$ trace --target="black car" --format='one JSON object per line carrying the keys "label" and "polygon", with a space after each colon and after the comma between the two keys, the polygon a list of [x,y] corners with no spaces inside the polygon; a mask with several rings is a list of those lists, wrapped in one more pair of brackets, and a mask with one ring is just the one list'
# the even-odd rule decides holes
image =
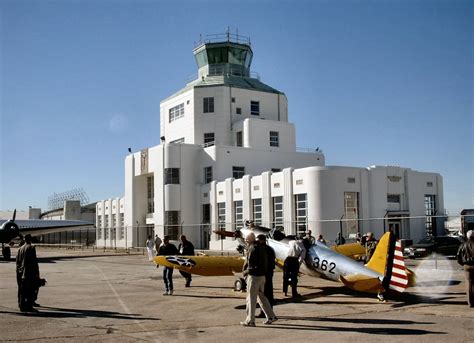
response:
{"label": "black car", "polygon": [[428,237],[421,240],[416,244],[409,246],[404,249],[404,254],[411,258],[421,257],[425,257],[431,255],[432,253],[436,253],[447,256],[452,256],[456,255],[459,247],[463,242],[461,239],[455,237],[447,236],[438,236],[436,237]]}

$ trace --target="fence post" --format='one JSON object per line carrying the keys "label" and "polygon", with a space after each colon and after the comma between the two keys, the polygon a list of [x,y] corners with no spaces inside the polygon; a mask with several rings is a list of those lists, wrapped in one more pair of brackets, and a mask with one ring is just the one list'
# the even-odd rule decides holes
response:
{"label": "fence post", "polygon": [[344,218],[345,214],[343,214],[340,218],[339,222],[340,226],[340,236],[342,239],[343,235],[342,230],[343,230],[342,227],[342,219]]}

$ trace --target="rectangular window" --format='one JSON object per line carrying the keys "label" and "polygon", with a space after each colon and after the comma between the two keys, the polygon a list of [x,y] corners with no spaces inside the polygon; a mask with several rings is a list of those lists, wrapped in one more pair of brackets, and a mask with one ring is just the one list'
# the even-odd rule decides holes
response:
{"label": "rectangular window", "polygon": [[206,224],[210,223],[211,216],[210,205],[211,204],[203,204],[202,207],[202,223]]}
{"label": "rectangular window", "polygon": [[241,200],[237,201],[234,201],[234,230],[238,229],[243,227],[243,201]]}
{"label": "rectangular window", "polygon": [[148,177],[147,178],[147,204],[148,212],[146,213],[154,213],[154,176],[150,176]]}
{"label": "rectangular window", "polygon": [[271,168],[271,171],[275,173],[278,172],[282,171],[281,170],[280,168]]}
{"label": "rectangular window", "polygon": [[235,97],[232,97],[232,103],[235,103]]}
{"label": "rectangular window", "polygon": [[250,106],[250,114],[253,115],[259,116],[260,114],[260,106],[259,101],[251,101]]}
{"label": "rectangular window", "polygon": [[213,178],[212,166],[209,166],[204,168],[204,183],[206,184],[212,182]]}
{"label": "rectangular window", "polygon": [[[226,219],[225,206],[225,202],[219,202],[221,203],[217,203],[218,225],[218,229],[221,230],[225,230],[226,228]],[[219,235],[220,239],[224,239],[223,237]]]}
{"label": "rectangular window", "polygon": [[273,227],[280,230],[283,230],[283,196],[277,196],[272,198],[273,202]]}
{"label": "rectangular window", "polygon": [[204,98],[203,99],[203,113],[214,113],[214,97],[206,97]]}
{"label": "rectangular window", "polygon": [[345,236],[347,237],[351,234],[356,234],[359,230],[359,225],[358,221],[359,217],[358,198],[358,192],[344,192],[344,208],[345,210],[344,215],[346,230]]}
{"label": "rectangular window", "polygon": [[177,139],[170,142],[170,144],[183,144],[185,142],[185,138],[183,137],[178,139]]}
{"label": "rectangular window", "polygon": [[307,224],[307,194],[296,194],[295,197],[295,210],[296,228],[296,232],[298,236],[302,235],[306,232]]}
{"label": "rectangular window", "polygon": [[205,147],[214,145],[215,141],[215,135],[212,131],[212,133],[204,133],[204,145]]}
{"label": "rectangular window", "polygon": [[242,113],[242,111],[240,107],[237,107],[236,110],[236,114],[237,114],[241,115]]}
{"label": "rectangular window", "polygon": [[176,240],[178,239],[180,224],[180,212],[178,211],[166,211],[165,216],[165,230],[166,234],[170,236],[170,240]]}
{"label": "rectangular window", "polygon": [[400,195],[398,194],[387,194],[387,202],[390,203],[400,203]]}
{"label": "rectangular window", "polygon": [[182,117],[184,117],[184,103],[182,103],[178,105],[169,109],[169,121],[170,123]]}
{"label": "rectangular window", "polygon": [[119,238],[120,240],[124,239],[124,229],[125,231],[124,224],[124,213],[120,213],[120,223],[119,234]]}
{"label": "rectangular window", "polygon": [[425,227],[426,235],[428,236],[432,236],[436,231],[436,221],[434,221],[432,216],[436,215],[436,199],[435,195],[429,194],[425,194],[424,198],[425,208],[425,214],[426,218],[425,223]]}
{"label": "rectangular window", "polygon": [[270,146],[273,147],[279,147],[279,133],[275,131],[270,131]]}
{"label": "rectangular window", "polygon": [[253,220],[256,225],[261,225],[262,223],[262,199],[258,198],[260,199],[253,199]]}
{"label": "rectangular window", "polygon": [[236,134],[236,146],[238,147],[242,147],[243,145],[242,131],[238,131]]}
{"label": "rectangular window", "polygon": [[170,184],[180,184],[180,169],[178,168],[166,168],[165,171],[165,185]]}
{"label": "rectangular window", "polygon": [[245,167],[235,166],[233,166],[232,169],[232,174],[234,179],[238,179],[242,178],[245,174]]}

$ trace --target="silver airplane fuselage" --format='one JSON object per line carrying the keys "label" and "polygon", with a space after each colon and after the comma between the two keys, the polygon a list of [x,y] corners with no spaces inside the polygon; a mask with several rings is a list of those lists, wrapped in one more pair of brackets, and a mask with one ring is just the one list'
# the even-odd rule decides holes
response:
{"label": "silver airplane fuselage", "polygon": [[[306,257],[300,268],[301,273],[314,277],[319,277],[335,281],[340,281],[340,276],[345,276],[357,274],[367,276],[373,278],[378,278],[382,281],[384,276],[366,267],[360,263],[333,250],[321,243],[316,241],[306,252]],[[267,235],[267,244],[273,248],[277,259],[283,261],[285,260],[288,254],[290,239],[285,238],[280,241],[270,238],[268,229],[259,228],[251,229],[244,228],[240,230],[242,235],[241,240],[242,244],[248,233],[253,232],[257,235],[262,234]]]}

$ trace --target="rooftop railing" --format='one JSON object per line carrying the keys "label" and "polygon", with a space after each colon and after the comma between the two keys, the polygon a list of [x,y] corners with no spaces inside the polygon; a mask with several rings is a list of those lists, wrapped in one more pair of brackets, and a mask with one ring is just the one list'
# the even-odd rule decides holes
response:
{"label": "rooftop railing", "polygon": [[[232,67],[230,71],[231,72],[225,72],[224,74],[223,68],[219,73],[217,69],[215,67],[213,70],[209,70],[209,76],[231,75],[233,76],[240,77],[249,77],[242,74],[241,70],[237,70],[234,74]],[[249,76],[251,78],[252,78],[256,79],[260,81],[260,75],[256,72],[250,71]],[[186,79],[188,83],[198,79],[198,74],[194,74],[190,76]]]}
{"label": "rooftop railing", "polygon": [[231,42],[233,43],[251,45],[250,38],[250,37],[239,35],[238,32],[234,34],[229,32],[225,32],[227,33],[217,34],[206,35],[204,36],[200,35],[199,41],[194,43],[194,47],[201,46],[199,45],[210,43],[227,42]]}

